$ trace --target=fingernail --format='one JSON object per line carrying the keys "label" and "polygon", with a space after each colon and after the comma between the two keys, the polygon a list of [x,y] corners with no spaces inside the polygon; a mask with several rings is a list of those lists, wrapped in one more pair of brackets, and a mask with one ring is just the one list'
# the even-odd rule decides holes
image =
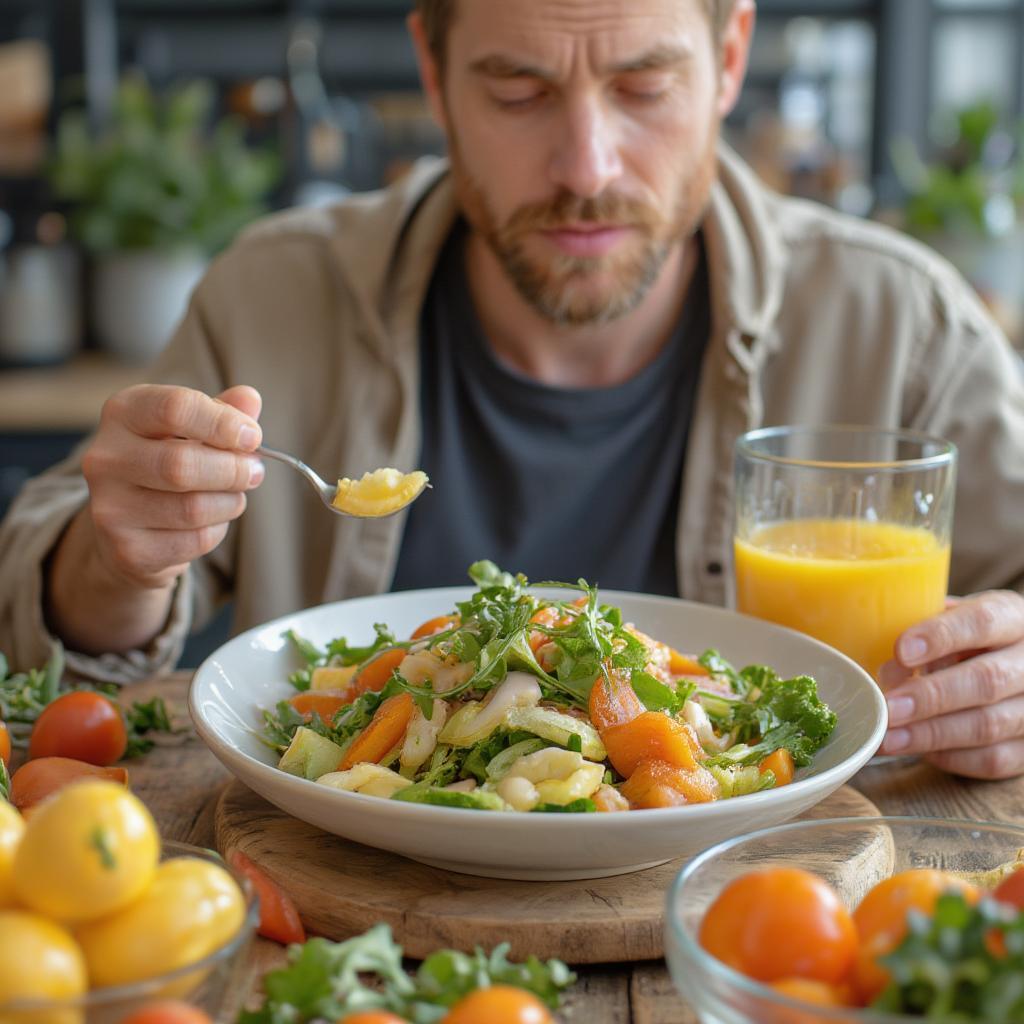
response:
{"label": "fingernail", "polygon": [[899,646],[900,650],[900,658],[906,664],[910,664],[918,662],[924,659],[927,654],[928,648],[927,642],[921,636],[908,636],[901,639]]}
{"label": "fingernail", "polygon": [[249,488],[257,487],[263,480],[265,475],[265,467],[262,460],[254,459],[250,461],[250,471]]}
{"label": "fingernail", "polygon": [[260,444],[260,436],[258,430],[251,426],[243,426],[240,431],[238,437],[238,447],[242,450],[253,450]]}
{"label": "fingernail", "polygon": [[887,700],[889,719],[891,725],[898,724],[912,718],[914,711],[914,701],[912,697],[906,696],[889,697]]}
{"label": "fingernail", "polygon": [[897,752],[904,749],[910,745],[911,737],[910,731],[906,729],[895,729],[889,731],[886,736],[883,745],[884,752],[889,753]]}

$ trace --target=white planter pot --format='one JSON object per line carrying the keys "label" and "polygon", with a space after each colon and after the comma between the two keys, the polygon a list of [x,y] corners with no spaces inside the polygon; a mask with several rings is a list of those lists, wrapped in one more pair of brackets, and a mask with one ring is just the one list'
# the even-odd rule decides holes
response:
{"label": "white planter pot", "polygon": [[110,253],[97,257],[93,280],[93,321],[97,337],[102,347],[124,361],[139,364],[150,363],[166,344],[186,310],[190,294],[204,272],[208,261],[202,253],[189,250],[167,251],[139,250]]}

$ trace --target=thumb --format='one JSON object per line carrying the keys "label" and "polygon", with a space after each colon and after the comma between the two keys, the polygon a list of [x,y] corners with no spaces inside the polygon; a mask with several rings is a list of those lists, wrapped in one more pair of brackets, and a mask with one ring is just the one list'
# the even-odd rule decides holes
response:
{"label": "thumb", "polygon": [[255,420],[259,418],[262,407],[262,399],[260,393],[255,389],[246,385],[237,385],[227,389],[217,396],[217,400],[232,406]]}

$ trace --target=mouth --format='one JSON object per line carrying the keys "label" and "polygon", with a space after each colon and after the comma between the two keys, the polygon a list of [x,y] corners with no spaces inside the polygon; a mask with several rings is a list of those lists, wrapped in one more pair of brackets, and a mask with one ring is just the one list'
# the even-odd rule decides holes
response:
{"label": "mouth", "polygon": [[558,228],[546,229],[541,232],[544,238],[565,254],[576,257],[598,257],[608,254],[633,230],[629,226],[586,223],[560,225]]}

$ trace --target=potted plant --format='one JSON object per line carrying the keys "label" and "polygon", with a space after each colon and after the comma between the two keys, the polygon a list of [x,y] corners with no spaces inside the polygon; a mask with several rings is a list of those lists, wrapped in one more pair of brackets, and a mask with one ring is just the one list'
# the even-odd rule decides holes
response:
{"label": "potted plant", "polygon": [[904,140],[894,148],[894,163],[909,197],[903,214],[906,228],[946,256],[975,286],[1011,339],[1024,348],[1024,125],[1019,128],[1016,136],[1002,126],[998,110],[987,102],[948,115],[942,134],[947,138],[935,162],[926,164],[911,143]]}
{"label": "potted plant", "polygon": [[227,117],[210,126],[214,95],[208,82],[194,81],[158,99],[142,78],[130,77],[121,81],[108,125],[98,137],[90,132],[83,111],[67,111],[59,121],[49,175],[57,197],[70,203],[72,235],[94,256],[92,305],[94,329],[102,346],[131,362],[149,362],[166,343],[211,255],[230,242],[240,228],[267,209],[263,203],[278,177],[278,161],[271,153],[248,147],[241,123]]}

